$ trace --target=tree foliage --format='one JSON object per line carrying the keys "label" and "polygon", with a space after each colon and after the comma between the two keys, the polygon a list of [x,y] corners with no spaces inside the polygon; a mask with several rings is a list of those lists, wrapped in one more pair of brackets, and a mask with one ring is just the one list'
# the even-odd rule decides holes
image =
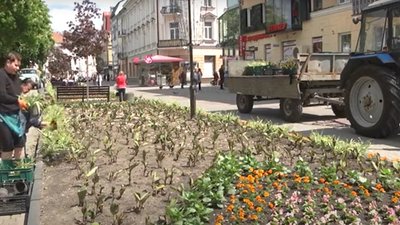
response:
{"label": "tree foliage", "polygon": [[68,73],[72,73],[71,66],[71,57],[64,53],[60,48],[56,47],[52,49],[49,59],[48,65],[48,69],[51,74],[56,76],[59,77],[66,77]]}
{"label": "tree foliage", "polygon": [[10,51],[18,51],[23,57],[23,64],[26,64],[31,61],[41,64],[45,62],[48,54],[54,43],[52,39],[52,30],[50,24],[49,10],[46,4],[41,0],[0,0],[0,54],[3,55]]}
{"label": "tree foliage", "polygon": [[225,13],[222,17],[222,21],[226,24],[226,29],[223,31],[227,33],[225,33],[221,45],[227,47],[234,47],[238,44],[237,40],[240,33],[239,29],[240,25],[239,17],[240,19],[240,17],[238,9],[234,9]]}
{"label": "tree foliage", "polygon": [[88,0],[83,0],[82,3],[74,2],[74,10],[76,13],[75,17],[75,21],[68,22],[69,30],[63,32],[64,39],[62,45],[65,48],[69,50],[79,57],[87,57],[91,55],[97,56],[102,53],[107,42],[107,33],[104,31],[96,29],[94,24],[93,19],[100,17],[100,9],[96,7],[95,3]]}

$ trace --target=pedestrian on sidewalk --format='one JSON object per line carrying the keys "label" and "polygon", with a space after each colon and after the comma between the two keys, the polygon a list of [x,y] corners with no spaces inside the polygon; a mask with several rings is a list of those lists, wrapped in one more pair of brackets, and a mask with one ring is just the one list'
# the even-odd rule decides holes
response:
{"label": "pedestrian on sidewalk", "polygon": [[219,70],[219,79],[220,89],[223,90],[224,88],[224,81],[225,73],[224,64],[222,64]]}
{"label": "pedestrian on sidewalk", "polygon": [[199,67],[197,71],[198,81],[199,87],[199,91],[201,91],[201,79],[203,76],[203,71],[202,73],[200,68]]}
{"label": "pedestrian on sidewalk", "polygon": [[20,114],[20,109],[27,110],[27,103],[23,100],[19,98],[21,91],[21,85],[19,77],[17,75],[21,62],[22,57],[19,53],[13,52],[9,52],[1,61],[3,66],[0,70],[0,150],[2,159],[12,159],[13,155],[15,159],[20,159],[24,145],[24,140],[23,136],[25,132],[24,127],[22,126]]}
{"label": "pedestrian on sidewalk", "polygon": [[123,71],[120,71],[117,76],[115,80],[116,84],[117,92],[118,92],[117,94],[119,97],[119,101],[121,102],[125,100],[126,89],[127,85],[127,78]]}

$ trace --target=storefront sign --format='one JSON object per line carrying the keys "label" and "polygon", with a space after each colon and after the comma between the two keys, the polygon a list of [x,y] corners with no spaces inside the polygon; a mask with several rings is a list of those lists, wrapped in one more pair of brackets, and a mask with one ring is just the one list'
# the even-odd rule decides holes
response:
{"label": "storefront sign", "polygon": [[287,29],[287,23],[280,23],[276,24],[273,24],[268,26],[267,28],[267,32],[270,33],[275,32],[282,31]]}

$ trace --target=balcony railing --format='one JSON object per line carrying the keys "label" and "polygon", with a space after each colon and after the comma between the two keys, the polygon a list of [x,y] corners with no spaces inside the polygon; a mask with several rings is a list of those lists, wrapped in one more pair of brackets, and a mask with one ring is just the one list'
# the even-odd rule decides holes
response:
{"label": "balcony railing", "polygon": [[186,46],[188,45],[188,41],[185,39],[171,39],[169,40],[159,40],[158,48],[159,47],[181,47]]}
{"label": "balcony railing", "polygon": [[363,9],[370,4],[376,1],[379,1],[377,0],[352,0],[353,11],[353,15],[356,16],[356,15],[360,15],[362,10]]}
{"label": "balcony railing", "polygon": [[182,11],[181,7],[177,5],[171,5],[167,6],[163,6],[161,9],[160,13],[164,15],[171,14],[181,13]]}

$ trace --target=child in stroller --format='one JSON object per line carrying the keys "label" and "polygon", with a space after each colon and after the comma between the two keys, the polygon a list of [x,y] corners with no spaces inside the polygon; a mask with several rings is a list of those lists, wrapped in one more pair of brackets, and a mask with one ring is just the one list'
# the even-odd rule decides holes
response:
{"label": "child in stroller", "polygon": [[219,77],[217,72],[216,70],[213,74],[213,80],[209,83],[214,86],[218,85],[218,83]]}

